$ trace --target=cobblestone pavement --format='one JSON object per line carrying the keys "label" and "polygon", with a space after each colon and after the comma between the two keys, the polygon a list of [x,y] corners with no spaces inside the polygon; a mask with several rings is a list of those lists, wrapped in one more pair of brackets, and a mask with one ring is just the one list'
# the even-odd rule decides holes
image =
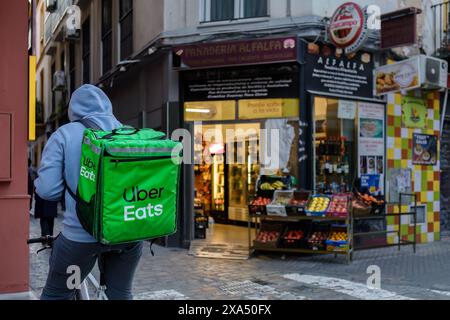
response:
{"label": "cobblestone pavement", "polygon": [[[411,247],[405,247],[400,251],[396,248],[379,249],[354,253],[354,261],[348,266],[342,258],[336,259],[332,256],[288,256],[283,259],[278,255],[259,255],[247,260],[225,260],[197,258],[188,255],[188,250],[154,247],[155,254],[153,258],[147,245],[134,281],[135,299],[159,299],[163,300],[208,299],[242,300],[251,299],[261,300],[272,299],[305,300],[353,299],[450,299],[450,239],[446,238],[439,242],[426,245],[419,245],[415,255]],[[30,287],[37,297],[44,286],[48,265],[49,251],[36,255],[39,246],[34,245],[30,247]],[[374,265],[381,268],[381,290],[368,289],[366,284],[368,277],[367,268]],[[31,218],[30,236],[39,236],[39,222]],[[61,218],[55,223],[59,229]],[[93,274],[98,276],[97,270]]]}

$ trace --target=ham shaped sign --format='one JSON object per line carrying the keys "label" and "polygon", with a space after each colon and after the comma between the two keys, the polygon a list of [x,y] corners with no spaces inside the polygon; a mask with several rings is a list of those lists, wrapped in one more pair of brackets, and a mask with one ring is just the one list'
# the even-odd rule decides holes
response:
{"label": "ham shaped sign", "polygon": [[362,9],[359,5],[352,2],[347,2],[340,6],[332,16],[329,27],[329,35],[331,40],[336,47],[343,49],[346,54],[350,54],[359,50],[367,40],[369,32],[368,27],[368,17],[366,8]]}

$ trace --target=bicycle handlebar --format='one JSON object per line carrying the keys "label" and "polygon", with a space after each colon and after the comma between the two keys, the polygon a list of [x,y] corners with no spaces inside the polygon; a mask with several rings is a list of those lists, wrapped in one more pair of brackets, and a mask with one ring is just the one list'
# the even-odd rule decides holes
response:
{"label": "bicycle handlebar", "polygon": [[36,238],[27,240],[27,244],[34,244],[41,243],[42,245],[46,245],[51,246],[55,239],[55,237],[50,236],[46,236],[44,237]]}

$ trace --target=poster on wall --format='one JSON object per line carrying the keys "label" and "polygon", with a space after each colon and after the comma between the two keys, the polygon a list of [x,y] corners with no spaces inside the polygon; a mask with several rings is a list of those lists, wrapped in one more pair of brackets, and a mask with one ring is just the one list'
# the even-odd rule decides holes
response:
{"label": "poster on wall", "polygon": [[365,175],[361,175],[361,182],[360,186],[363,193],[369,193],[372,195],[378,195],[381,193],[382,183],[381,179],[381,175],[375,174],[369,174]]}
{"label": "poster on wall", "polygon": [[426,127],[427,111],[427,107],[425,99],[404,96],[402,99],[402,117],[403,127],[408,128],[418,128],[423,129]]}
{"label": "poster on wall", "polygon": [[[367,181],[384,181],[385,169],[385,144],[385,109],[384,105],[369,103],[359,103],[358,108],[358,140],[359,168],[359,177]],[[384,193],[383,183],[378,183],[378,186],[375,191],[382,194]]]}
{"label": "poster on wall", "polygon": [[437,150],[437,140],[438,142],[437,136],[432,135],[418,134],[413,134],[413,165],[426,165],[433,166],[437,164],[438,155]]}
{"label": "poster on wall", "polygon": [[356,115],[357,103],[353,101],[344,100],[340,99],[339,101],[338,110],[338,119],[354,120]]}
{"label": "poster on wall", "polygon": [[[412,193],[412,169],[390,169],[388,173],[388,193],[389,199],[387,200],[391,203],[399,203],[399,198],[400,193]],[[404,197],[403,204],[407,204],[411,203],[411,199],[408,197]]]}

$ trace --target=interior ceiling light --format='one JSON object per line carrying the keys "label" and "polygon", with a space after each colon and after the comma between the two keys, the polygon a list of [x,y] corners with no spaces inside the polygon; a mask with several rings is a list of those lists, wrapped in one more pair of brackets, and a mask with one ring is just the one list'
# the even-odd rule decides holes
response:
{"label": "interior ceiling light", "polygon": [[190,113],[200,113],[207,114],[211,113],[211,110],[207,109],[199,109],[187,108],[186,111]]}

